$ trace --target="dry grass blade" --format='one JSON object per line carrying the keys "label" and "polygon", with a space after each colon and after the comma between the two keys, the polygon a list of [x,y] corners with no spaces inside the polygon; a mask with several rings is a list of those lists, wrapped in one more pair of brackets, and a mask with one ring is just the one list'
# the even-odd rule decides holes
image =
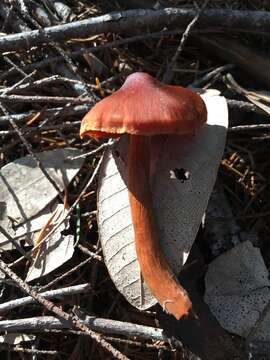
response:
{"label": "dry grass blade", "polygon": [[51,216],[47,222],[43,227],[40,232],[36,240],[34,240],[34,246],[31,250],[31,253],[33,257],[33,265],[35,265],[38,255],[39,257],[40,251],[40,247],[46,235],[51,228],[51,224],[53,221],[58,219],[60,215],[60,213],[58,209],[56,209]]}
{"label": "dry grass blade", "polygon": [[260,92],[250,91],[245,89],[238,84],[232,76],[231,74],[227,74],[224,78],[224,80],[228,87],[229,87],[238,93],[244,96],[254,104],[264,111],[266,114],[270,115],[270,93],[261,91]]}
{"label": "dry grass blade", "polygon": [[33,257],[33,261],[32,265],[35,265],[35,263],[39,255],[40,251],[40,247],[42,244],[46,236],[52,228],[52,222],[56,223],[63,214],[65,212],[63,211],[67,209],[67,193],[65,190],[64,203],[63,209],[61,208],[56,208],[56,209],[46,223],[42,228],[37,237],[34,241],[34,245],[32,249],[31,248],[31,253]]}

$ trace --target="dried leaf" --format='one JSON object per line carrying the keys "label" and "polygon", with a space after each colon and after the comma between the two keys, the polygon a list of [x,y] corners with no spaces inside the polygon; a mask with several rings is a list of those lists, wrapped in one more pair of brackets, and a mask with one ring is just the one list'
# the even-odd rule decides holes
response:
{"label": "dried leaf", "polygon": [[76,19],[76,15],[75,15],[70,7],[66,4],[62,2],[58,1],[54,1],[52,7],[53,5],[58,15],[62,20],[64,22],[71,22],[75,20]]}
{"label": "dried leaf", "polygon": [[[226,101],[214,91],[210,91],[203,95],[208,109],[208,123],[200,133],[193,137],[183,136],[170,136],[154,140],[153,147],[153,158],[152,181],[154,210],[159,228],[162,247],[174,272],[179,273],[187,257],[196,235],[212,189],[214,184],[219,163],[224,147],[228,117]],[[100,237],[106,264],[111,277],[119,291],[125,296],[130,303],[140,309],[146,309],[156,303],[146,286],[141,284],[139,265],[136,258],[133,229],[126,186],[127,168],[127,141],[123,138],[118,144],[114,152],[108,152],[105,157],[101,172],[98,193],[98,220]],[[186,181],[177,179],[178,172],[187,177]]]}
{"label": "dried leaf", "polygon": [[[74,250],[74,235],[63,235],[62,232],[68,229],[69,223],[69,218],[67,218],[55,231],[49,238],[46,242],[42,242],[42,241],[37,244],[39,251],[36,251],[37,247],[33,248],[33,260],[28,272],[26,279],[27,283],[28,282],[35,279],[45,275],[51,272],[60,266],[71,258],[73,254]],[[59,204],[56,210],[51,214],[51,218],[50,225],[46,224],[46,232],[48,233],[62,221],[66,216],[67,210],[65,209],[63,204]]]}
{"label": "dried leaf", "polygon": [[8,333],[10,334],[1,335],[0,338],[0,343],[6,343],[12,345],[16,345],[21,343],[24,342],[34,341],[36,337],[35,335],[24,334],[14,333]]}
{"label": "dried leaf", "polygon": [[266,93],[268,92],[264,92],[260,91],[262,92],[247,92],[245,95],[249,100],[263,110],[269,115],[270,115],[270,95]]}
{"label": "dried leaf", "polygon": [[51,216],[52,212],[54,212],[56,209],[58,205],[58,201],[54,201],[45,208],[44,208],[41,213],[33,217],[27,222],[20,225],[14,229],[15,234],[14,239],[17,241],[24,240],[27,244],[32,246],[34,243],[37,236],[37,234],[47,222]]}
{"label": "dried leaf", "polygon": [[[205,280],[206,285],[205,300],[213,313],[223,327],[230,332],[245,337],[249,336],[253,329],[258,319],[262,316],[262,312],[270,300],[270,292],[269,288],[270,284],[268,271],[265,265],[259,249],[253,246],[249,240],[238,245],[215,259],[209,266]],[[269,329],[270,325],[270,314],[268,313],[261,324],[259,328],[250,339],[269,341],[270,339]]]}
{"label": "dried leaf", "polygon": [[245,96],[248,99],[254,104],[260,108],[264,111],[269,115],[270,115],[270,93],[265,91],[260,91],[254,92],[256,91],[250,91],[246,90],[237,83],[234,79],[231,74],[227,74],[225,78],[227,85],[238,93]]}
{"label": "dried leaf", "polygon": [[[4,166],[0,171],[0,197],[1,201],[0,208],[0,225],[12,238],[16,236],[16,228],[23,223],[28,232],[31,226],[30,222],[32,218],[38,214],[57,197],[57,192],[51,183],[44,175],[33,158],[28,155]],[[77,173],[82,165],[84,159],[77,159],[76,161],[68,160],[68,156],[76,156],[80,154],[80,149],[58,149],[37,154],[44,167],[57,184],[62,191],[74,177]],[[4,250],[9,250],[14,248],[10,242],[0,231],[0,247]]]}

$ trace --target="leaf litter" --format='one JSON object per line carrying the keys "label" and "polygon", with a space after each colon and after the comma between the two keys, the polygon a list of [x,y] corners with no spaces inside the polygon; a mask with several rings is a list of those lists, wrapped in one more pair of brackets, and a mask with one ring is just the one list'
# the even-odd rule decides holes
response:
{"label": "leaf litter", "polygon": [[[27,234],[40,230],[45,223],[47,218],[51,217],[51,210],[45,215],[48,209],[56,206],[54,200],[58,194],[56,190],[47,178],[43,174],[35,160],[29,155],[4,166],[0,172],[0,187],[1,209],[0,225],[16,242],[16,237],[21,237]],[[40,160],[50,175],[55,181],[61,190],[64,190],[76,175],[80,169],[83,163],[83,159],[79,159],[75,161],[69,160],[69,157],[81,154],[81,150],[65,148],[44,152],[38,154]],[[14,246],[1,231],[0,233],[0,247],[4,250],[12,250]],[[44,215],[43,209],[47,209]]]}
{"label": "leaf litter", "polygon": [[[83,56],[78,56],[68,65],[75,66],[75,72],[69,70],[63,60],[64,51],[59,57],[58,51],[51,46],[33,48],[28,50],[6,54],[1,59],[1,92],[22,79],[21,67],[26,72],[34,66],[37,70],[23,92],[26,95],[31,93],[31,80],[39,80],[41,84],[37,91],[40,95],[58,96],[60,91],[65,96],[80,96],[85,90],[84,81],[101,97],[108,95],[118,87],[129,72],[142,69],[160,77],[165,70],[166,65],[179,43],[179,31],[173,35],[159,35],[156,40],[144,33],[138,45],[134,42],[123,47],[115,45],[104,50],[97,50],[98,46],[124,39],[130,34],[100,34],[87,39],[72,39],[64,45],[67,53],[83,49],[90,45],[96,55],[97,62],[87,65]],[[266,264],[269,269],[269,256],[267,248],[270,232],[268,228],[269,219],[269,192],[264,180],[259,175],[264,175],[266,179],[269,171],[268,150],[269,133],[261,130],[256,133],[250,129],[247,134],[229,134],[224,157],[228,162],[228,166],[219,170],[218,180],[222,185],[223,194],[228,199],[238,226],[249,234],[260,229],[260,248]],[[50,123],[43,127],[46,122],[47,110],[36,104],[18,104],[14,102],[9,104],[10,116],[18,121],[24,134],[36,151],[41,152],[73,144],[78,148],[92,150],[101,145],[94,142],[82,143],[78,138],[78,125],[82,112],[76,112],[76,107],[71,106],[54,108],[47,104]],[[75,281],[91,279],[91,284],[96,293],[78,297],[78,304],[92,313],[126,321],[127,316],[137,322],[150,324],[156,327],[154,311],[138,312],[118,295],[104,269],[104,264],[89,264],[84,273],[79,273]],[[19,214],[18,219],[9,214],[8,223],[3,223],[7,216],[7,204],[0,196],[0,218],[1,224],[10,236],[20,243],[28,241],[31,246],[58,206],[55,195],[46,205],[39,206],[39,198],[33,193],[33,197],[39,208],[24,221]],[[193,46],[186,45],[180,61],[175,64],[174,73],[174,84],[188,85],[225,63],[235,61],[221,57],[220,64],[207,52],[203,55],[203,47],[196,48],[196,41]],[[95,188],[80,201],[82,226],[78,239],[84,251],[99,252],[99,243],[97,239],[95,219]],[[129,353],[131,358],[154,359],[171,355],[176,356],[176,350],[153,342],[142,343],[138,341],[121,344],[121,339],[110,341],[118,341],[117,345]],[[1,166],[25,154],[25,150],[8,123],[8,117],[4,114],[0,120],[3,151],[0,156]],[[46,347],[59,350],[58,358],[62,357],[63,348],[74,358],[82,356],[81,340],[75,335],[58,333],[58,336],[42,333],[42,342]],[[70,1],[64,7],[72,16],[72,20],[76,20],[104,14],[111,10],[120,10],[113,3],[99,2],[95,3],[83,0],[79,2]],[[50,25],[52,17],[54,24],[60,24],[66,15],[58,13],[61,2],[45,2],[36,1],[35,5],[42,24]],[[9,16],[1,16],[2,31],[8,34],[29,29],[19,8],[14,11],[11,4]],[[210,6],[253,10],[269,8],[264,2],[256,1],[221,2],[211,0]],[[265,111],[269,110],[268,93],[258,90],[242,94]],[[237,69],[232,73],[238,82],[248,88],[259,87],[257,79],[253,82],[240,64],[236,64]],[[242,35],[237,33],[237,37],[251,48],[263,47],[267,43],[262,34],[256,34],[254,40],[251,34]],[[250,124],[259,122],[257,115],[240,112],[236,115],[230,112],[230,123]],[[18,257],[18,252],[6,252],[13,247],[0,232],[2,255],[10,262]],[[55,271],[32,282],[38,285],[54,283],[63,272]],[[51,81],[47,76],[70,76],[77,84],[66,81],[62,84],[55,82],[52,86],[42,85],[42,80]],[[182,183],[186,186],[193,178],[188,168],[173,169],[171,181],[177,183],[179,179],[172,176],[183,174],[189,178]],[[9,292],[5,290],[1,294],[1,300],[15,298],[22,295],[16,288]],[[220,72],[210,81],[206,81],[206,87],[217,87],[223,91],[223,85],[219,80]],[[93,359],[105,358],[104,353],[95,351],[95,345],[89,344]],[[73,253],[72,264],[68,263],[67,269],[82,258],[79,249]],[[26,262],[15,266],[18,273],[24,274],[30,263]],[[230,227],[229,216],[225,215],[226,219],[219,219],[218,215],[216,221],[221,221],[221,227]],[[92,172],[98,156],[88,161],[87,170]],[[22,310],[27,317],[33,316],[33,307],[26,307]],[[224,251],[223,244],[218,244],[215,254],[220,255]],[[183,354],[183,348],[178,358],[192,359],[196,356]],[[74,278],[70,274],[61,284],[74,282]],[[239,159],[243,173],[239,174],[235,158]],[[245,167],[250,173],[250,184],[246,182]],[[22,312],[12,312],[12,318],[21,317]],[[71,299],[63,304],[73,308],[74,304]],[[0,7],[1,11],[9,6],[6,1]],[[188,251],[181,259],[180,263],[186,261]],[[19,2],[27,5],[30,10],[32,2]],[[33,18],[37,17],[35,11],[31,8]],[[38,255],[45,254],[42,246]],[[29,122],[29,109],[33,123]],[[234,226],[231,233],[236,237]],[[82,177],[87,177],[84,168]],[[203,256],[207,259],[207,254],[203,250]],[[202,235],[199,242],[205,242]],[[65,58],[67,64],[71,59]],[[20,358],[14,354],[14,359]],[[43,315],[42,308],[39,313]]]}

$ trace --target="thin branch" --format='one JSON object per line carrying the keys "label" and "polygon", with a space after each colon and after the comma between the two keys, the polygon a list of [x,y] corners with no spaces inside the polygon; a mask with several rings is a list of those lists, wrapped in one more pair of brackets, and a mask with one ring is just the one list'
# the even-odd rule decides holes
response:
{"label": "thin branch", "polygon": [[[135,42],[143,41],[149,39],[159,38],[166,37],[177,34],[182,30],[178,29],[170,31],[165,30],[156,32],[146,33],[122,39],[116,40],[100,45],[90,47],[86,45],[83,49],[72,51],[70,53],[71,58],[76,58],[84,54],[91,53],[95,53],[105,49],[113,48],[117,48],[117,47]],[[47,58],[37,62],[24,66],[25,71],[32,71],[33,69],[37,69],[45,67],[51,64],[55,64],[63,60],[61,56],[53,56],[48,58]],[[17,70],[12,68],[5,72],[0,75],[0,81],[11,75]]]}
{"label": "thin branch", "polygon": [[10,103],[10,102],[14,103],[18,102],[25,103],[44,103],[65,104],[69,103],[74,104],[86,104],[93,105],[94,101],[93,102],[93,98],[85,97],[84,98],[78,97],[64,97],[58,96],[60,97],[54,96],[33,96],[11,95],[5,95],[1,94],[0,97],[0,102]]}
{"label": "thin branch", "polygon": [[200,78],[196,80],[187,87],[193,88],[197,88],[200,87],[210,81],[210,80],[219,76],[221,76],[222,72],[228,71],[234,68],[236,66],[233,64],[228,64],[221,66],[209,72]]}
{"label": "thin branch", "polygon": [[[42,44],[47,44],[56,41],[61,42],[73,38],[79,38],[104,33],[119,33],[134,29],[139,29],[147,27],[160,27],[176,25],[186,27],[196,15],[197,11],[193,9],[167,8],[160,10],[139,9],[115,12],[100,16],[91,18],[84,20],[45,28],[42,30],[37,30],[4,36],[0,38],[0,51],[12,51],[20,49],[29,49],[34,46]],[[239,29],[245,29],[249,28],[266,31],[270,31],[270,12],[264,11],[245,11],[225,9],[205,9],[202,13],[198,22],[198,27],[212,27],[216,26],[220,27],[229,28],[235,27]]]}
{"label": "thin branch", "polygon": [[[65,116],[80,115],[84,114],[89,110],[89,106],[85,105],[71,105],[70,107],[62,108],[60,107],[47,109],[41,112],[40,116],[43,118],[47,116],[51,116],[52,115],[56,117],[57,113],[61,111],[61,115]],[[34,116],[38,113],[38,110],[33,112],[33,110],[28,112],[16,114],[11,114],[7,116],[0,116],[0,126],[4,125],[9,122],[9,118],[11,118],[16,122],[21,122]]]}
{"label": "thin branch", "polygon": [[[26,77],[22,79],[21,82],[25,82],[23,84],[16,83],[16,84],[10,87],[0,90],[0,92],[5,93],[5,94],[10,93],[15,89],[14,93],[18,94],[19,92],[23,92],[26,90],[33,90],[41,87],[59,83],[70,84],[74,85],[75,84],[85,85],[91,89],[96,89],[96,85],[87,84],[87,85],[83,83],[79,80],[70,79],[59,75],[58,74],[56,75],[51,75],[53,76],[43,78],[38,80],[26,83],[25,84]],[[27,75],[27,77],[31,77],[38,70],[34,70],[31,74]]]}
{"label": "thin branch", "polygon": [[[78,68],[70,57],[68,53],[59,46],[59,44],[53,41],[51,45],[60,55],[66,61],[66,65],[71,71],[75,77],[76,79],[80,80],[79,91],[77,91],[78,95],[80,95],[85,92],[87,93],[85,94],[91,95],[91,90],[89,90],[84,81],[79,73]],[[42,26],[38,23],[34,17],[30,16],[30,13],[28,8],[28,4],[25,3],[24,0],[17,0],[19,4],[20,11],[24,18],[35,26],[35,28],[39,29],[40,32],[44,31],[43,30]]]}
{"label": "thin branch", "polygon": [[4,261],[0,260],[0,269],[18,285],[22,290],[28,294],[34,299],[44,306],[47,310],[52,312],[56,315],[66,323],[67,327],[73,327],[86,333],[106,350],[112,354],[116,358],[120,360],[128,360],[128,358],[102,338],[102,336],[91,329],[77,317],[67,313],[50,301],[46,299],[39,294],[13,272]]}
{"label": "thin branch", "polygon": [[251,103],[243,101],[229,99],[225,99],[227,100],[228,107],[231,109],[236,109],[242,111],[251,112],[255,112],[264,115],[266,115],[266,113],[261,109],[257,106]]}
{"label": "thin branch", "polygon": [[89,256],[94,259],[100,262],[103,262],[103,259],[101,255],[98,255],[98,252],[100,252],[100,250],[97,250],[96,253],[91,252],[88,248],[85,247],[80,244],[78,244],[77,248],[81,250],[84,254]]}
{"label": "thin branch", "polygon": [[[61,352],[53,350],[46,350],[36,349],[24,348],[20,346],[17,345],[13,346],[6,344],[0,344],[0,350],[5,350],[9,352],[13,352],[24,353],[34,355],[41,355],[54,356],[54,359],[58,354],[58,357],[61,353]],[[34,358],[33,356],[32,358]]]}
{"label": "thin branch", "polygon": [[[55,298],[77,294],[88,292],[88,291],[91,287],[91,285],[87,283],[85,284],[77,285],[63,288],[54,290],[52,290],[40,293],[39,294],[46,299]],[[36,302],[35,301],[31,296],[27,296],[29,297],[18,298],[20,299],[13,300],[0,304],[0,312],[2,313],[6,311],[9,311],[17,307],[28,305]]]}
{"label": "thin branch", "polygon": [[[95,317],[96,316],[86,316],[82,322],[94,331],[105,334],[123,335],[128,337],[132,336],[157,341],[167,341],[167,338],[162,329],[126,322]],[[52,316],[42,316],[44,317],[23,318],[25,319],[8,320],[0,321],[0,332],[24,332],[22,331],[41,332],[46,330],[61,329],[65,329],[70,327],[66,321]]]}
{"label": "thin branch", "polygon": [[17,89],[21,87],[22,86],[23,88],[27,85],[23,83],[25,82],[29,77],[32,81],[26,84],[28,85],[29,87],[31,83],[32,85],[33,80],[32,76],[36,73],[36,70],[35,70],[29,74],[27,74],[19,81],[10,87],[9,88],[5,88],[2,92],[3,94],[7,94],[11,92],[15,89]]}
{"label": "thin branch", "polygon": [[[109,139],[108,142],[101,144],[100,146],[93,150],[89,152],[85,153],[84,154],[72,157],[69,157],[66,159],[71,160],[75,160],[81,158],[86,158],[86,157],[94,155],[105,149],[112,148],[112,147],[115,143],[118,140],[114,139]],[[0,133],[1,135],[1,131]]]}
{"label": "thin branch", "polygon": [[[75,121],[71,122],[65,122],[61,124],[52,124],[47,126],[29,127],[23,130],[26,130],[26,133],[24,133],[24,137],[28,137],[30,134],[42,132],[50,130],[59,130],[77,127],[79,127],[81,123],[81,121]],[[7,135],[16,134],[16,131],[14,130],[5,130],[1,131],[0,129],[0,135]],[[72,158],[70,157],[67,159],[74,160],[75,157],[76,158],[85,157],[89,155],[87,153],[85,156],[74,157]],[[28,129],[29,131],[28,133],[27,131]]]}
{"label": "thin branch", "polygon": [[182,52],[189,35],[196,24],[197,23],[202,12],[206,6],[208,2],[208,0],[206,0],[203,5],[197,12],[197,13],[191,21],[187,26],[181,37],[181,39],[178,47],[177,48],[175,53],[171,60],[170,64],[167,67],[167,69],[162,79],[164,83],[171,83],[174,72],[174,67],[179,57]]}
{"label": "thin branch", "polygon": [[236,133],[236,132],[247,131],[261,130],[268,131],[270,130],[270,124],[252,124],[250,125],[244,125],[234,126],[230,128],[229,127],[229,132]]}
{"label": "thin branch", "polygon": [[7,56],[3,56],[4,60],[9,64],[19,73],[24,77],[26,77],[24,78],[28,77],[28,74],[27,74],[17,65]]}
{"label": "thin branch", "polygon": [[[94,105],[93,99],[88,97],[80,98],[82,97],[68,97],[46,96],[33,96],[11,95],[0,95],[0,102],[5,102],[9,103],[15,102],[20,103],[18,102],[27,103],[43,103],[66,104],[88,104],[89,108]],[[244,111],[253,112],[257,112],[265,115],[265,112],[260,109],[256,106],[250,103],[242,101],[228,99],[227,101],[229,108],[237,108]],[[83,108],[79,108],[80,110]],[[13,116],[15,115],[10,115]]]}
{"label": "thin branch", "polygon": [[93,259],[102,262],[102,257],[97,255],[93,253],[87,259],[80,263],[76,266],[56,278],[49,283],[39,288],[40,291],[44,291],[46,289],[50,288],[56,284],[58,282],[69,276],[76,271],[77,271],[82,267],[88,263]]}
{"label": "thin branch", "polygon": [[20,254],[26,257],[30,260],[30,256],[26,254],[26,253],[17,242],[18,241],[14,240],[6,230],[5,228],[0,225],[0,233],[6,237],[9,242],[11,242],[15,249],[16,248],[20,253]]}

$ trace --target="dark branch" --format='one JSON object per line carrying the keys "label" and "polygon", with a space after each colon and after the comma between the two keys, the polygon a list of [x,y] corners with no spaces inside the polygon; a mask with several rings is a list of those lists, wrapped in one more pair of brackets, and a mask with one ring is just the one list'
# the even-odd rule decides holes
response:
{"label": "dark branch", "polygon": [[[62,42],[71,38],[86,37],[97,34],[112,32],[120,33],[128,30],[153,27],[157,28],[167,26],[186,27],[191,20],[196,16],[196,10],[192,9],[167,8],[160,10],[149,10],[140,9],[115,12],[85,20],[45,28],[42,30],[36,30],[0,37],[0,51],[9,51],[21,49],[29,49],[40,44],[51,43],[55,41]],[[239,29],[246,29],[251,27],[253,30],[270,31],[270,12],[262,11],[249,11],[214,9],[205,9],[201,14],[197,24],[198,27],[219,27],[230,28],[235,27]]]}

